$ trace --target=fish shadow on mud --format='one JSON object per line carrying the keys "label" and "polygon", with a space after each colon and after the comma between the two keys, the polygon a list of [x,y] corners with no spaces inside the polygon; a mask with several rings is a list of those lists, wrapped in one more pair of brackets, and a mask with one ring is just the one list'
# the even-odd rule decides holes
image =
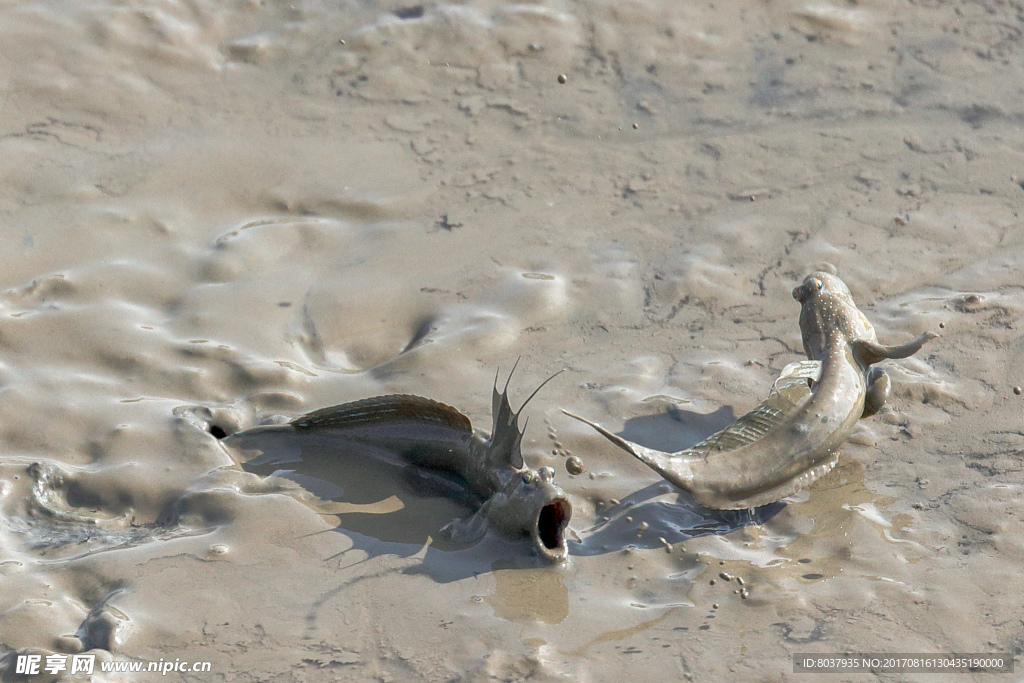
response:
{"label": "fish shadow on mud", "polygon": [[440,530],[455,519],[470,517],[483,502],[455,478],[404,463],[383,451],[348,443],[342,447],[313,438],[265,433],[248,436],[238,435],[226,444],[236,461],[245,471],[262,476],[274,475],[293,481],[320,500],[304,502],[336,527],[325,532],[343,533],[352,543],[352,547],[340,555],[326,558],[353,567],[343,556],[361,550],[368,559],[390,554],[402,558],[421,557],[417,563],[404,569],[406,573],[426,574],[441,584],[490,571],[496,562],[513,562],[519,566],[546,567],[548,563],[532,554],[530,542],[507,539],[490,532],[478,543],[455,543]]}
{"label": "fish shadow on mud", "polygon": [[[595,525],[589,529],[577,531],[581,539],[570,543],[570,554],[583,556],[596,555],[617,551],[627,547],[640,548],[664,547],[660,538],[672,544],[711,534],[724,535],[746,526],[762,524],[782,510],[786,504],[779,502],[748,510],[716,510],[699,505],[686,493],[663,481],[658,481],[623,498],[619,504],[602,511]],[[646,447],[672,453],[687,449],[733,423],[736,419],[732,408],[723,406],[711,413],[704,414],[683,410],[671,404],[665,413],[628,419],[618,436]]]}

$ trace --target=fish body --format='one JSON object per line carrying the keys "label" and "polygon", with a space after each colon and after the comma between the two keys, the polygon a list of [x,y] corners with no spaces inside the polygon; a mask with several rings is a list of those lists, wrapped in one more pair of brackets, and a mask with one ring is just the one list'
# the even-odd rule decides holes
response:
{"label": "fish body", "polygon": [[938,336],[930,331],[901,346],[880,346],[873,327],[854,302],[846,285],[833,272],[817,271],[810,274],[792,294],[801,304],[800,325],[804,349],[809,359],[778,380],[770,396],[753,411],[697,445],[676,453],[665,453],[627,441],[596,424],[574,415],[661,474],[665,479],[691,494],[698,503],[715,509],[744,509],[765,505],[795,493],[830,471],[837,462],[838,452],[860,418],[878,412],[888,395],[890,384],[885,372],[869,366],[885,358],[905,358],[917,352],[926,342]]}
{"label": "fish body", "polygon": [[492,528],[508,536],[528,536],[540,555],[553,562],[567,558],[567,545],[564,532],[571,516],[572,508],[565,493],[553,481],[553,469],[544,467],[534,471],[526,466],[521,453],[522,432],[518,423],[519,411],[513,411],[508,400],[507,385],[500,393],[495,385],[492,406],[493,426],[490,434],[473,429],[470,420],[454,407],[415,395],[389,395],[364,399],[311,412],[283,425],[259,427],[234,434],[226,440],[229,444],[268,433],[313,437],[338,449],[370,452],[375,455],[448,475],[461,484],[476,498],[480,508],[471,517],[448,524],[444,531],[456,542],[472,542]]}

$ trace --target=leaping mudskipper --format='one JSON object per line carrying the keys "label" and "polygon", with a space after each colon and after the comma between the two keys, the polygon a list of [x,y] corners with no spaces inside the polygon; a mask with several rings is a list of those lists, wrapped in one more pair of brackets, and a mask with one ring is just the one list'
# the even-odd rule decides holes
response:
{"label": "leaping mudskipper", "polygon": [[810,360],[787,365],[767,400],[729,426],[692,447],[676,453],[665,453],[625,440],[597,424],[564,410],[570,416],[589,424],[615,444],[652,468],[668,481],[687,492],[700,504],[715,509],[745,509],[769,504],[797,492],[830,471],[837,462],[839,450],[860,418],[873,415],[881,408],[890,393],[890,381],[884,370],[870,366],[884,359],[909,357],[938,335],[929,331],[902,345],[890,346],[879,345],[872,325],[855,304],[847,286],[836,275],[833,267],[810,273],[792,294],[801,303],[800,326],[804,349]]}

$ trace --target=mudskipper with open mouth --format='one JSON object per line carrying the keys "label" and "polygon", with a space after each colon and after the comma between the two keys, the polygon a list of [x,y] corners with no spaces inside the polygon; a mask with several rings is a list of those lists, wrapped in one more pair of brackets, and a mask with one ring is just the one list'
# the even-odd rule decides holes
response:
{"label": "mudskipper with open mouth", "polygon": [[588,424],[625,451],[647,464],[671,483],[691,494],[699,504],[716,509],[746,509],[773,503],[813,483],[836,465],[839,450],[860,418],[876,414],[890,393],[890,380],[882,369],[869,367],[880,360],[910,357],[938,335],[929,331],[900,346],[879,345],[873,327],[854,302],[848,287],[836,276],[834,266],[826,269],[810,273],[792,294],[801,304],[800,325],[804,349],[810,360],[787,365],[767,400],[728,427],[690,448],[676,453],[665,453],[623,439],[595,423],[564,410],[569,415]]}
{"label": "mudskipper with open mouth", "polygon": [[533,470],[526,466],[520,449],[524,431],[519,425],[518,416],[549,378],[524,402],[519,411],[513,411],[508,398],[508,382],[500,393],[495,382],[492,399],[492,434],[473,429],[469,418],[451,406],[415,395],[385,395],[316,410],[282,425],[263,426],[236,433],[224,440],[226,445],[245,449],[245,443],[269,434],[312,437],[335,450],[350,450],[391,460],[396,457],[407,463],[443,474],[455,480],[476,497],[480,508],[470,516],[450,523],[442,530],[454,543],[475,543],[491,528],[507,536],[530,538],[539,554],[548,561],[557,562],[567,559],[566,529],[573,510],[564,491],[553,482],[554,470],[548,466]]}

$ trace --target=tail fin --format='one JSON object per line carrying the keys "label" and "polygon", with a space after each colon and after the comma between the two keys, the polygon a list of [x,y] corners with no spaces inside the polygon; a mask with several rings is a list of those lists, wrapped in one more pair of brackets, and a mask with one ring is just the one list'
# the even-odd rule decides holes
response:
{"label": "tail fin", "polygon": [[508,397],[508,387],[519,361],[518,358],[501,392],[498,391],[498,370],[496,374],[492,397],[492,425],[491,436],[485,456],[489,465],[495,467],[509,466],[519,469],[525,465],[521,452],[521,441],[525,432],[526,422],[520,430],[518,419],[524,408],[540,390],[540,389],[564,370],[559,370],[540,384],[521,406],[517,412],[512,409]]}
{"label": "tail fin", "polygon": [[669,482],[684,490],[689,490],[692,479],[692,471],[688,463],[689,459],[683,455],[686,451],[674,454],[667,453],[646,447],[619,437],[598,424],[563,409],[565,414],[589,425],[617,446],[653,469]]}
{"label": "tail fin", "polygon": [[900,345],[888,346],[865,340],[856,340],[852,342],[853,349],[859,360],[868,365],[873,364],[885,359],[894,359],[905,358],[915,354],[929,341],[940,337],[936,332],[928,331],[910,341]]}

